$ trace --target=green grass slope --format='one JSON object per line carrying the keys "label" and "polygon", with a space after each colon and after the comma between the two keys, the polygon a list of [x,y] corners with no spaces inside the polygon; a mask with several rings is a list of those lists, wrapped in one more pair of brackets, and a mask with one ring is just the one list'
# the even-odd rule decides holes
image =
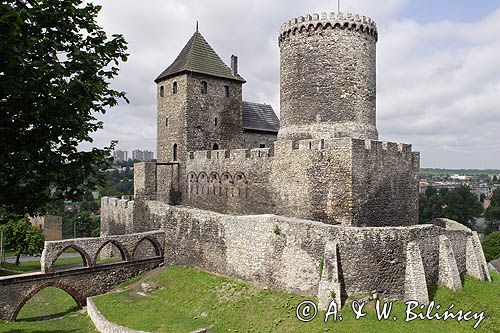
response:
{"label": "green grass slope", "polygon": [[[466,311],[485,312],[485,317],[476,331],[472,328],[477,321],[459,321],[416,320],[408,323],[404,322],[406,306],[402,303],[395,303],[389,320],[377,321],[373,303],[366,304],[367,316],[355,321],[351,307],[347,306],[341,311],[342,321],[323,323],[324,312],[319,313],[313,321],[306,323],[301,322],[296,318],[295,311],[296,307],[301,301],[315,298],[257,288],[240,281],[214,275],[191,268],[172,267],[162,274],[147,281],[150,285],[157,286],[155,290],[145,295],[139,295],[126,287],[123,291],[100,296],[96,298],[96,305],[108,319],[124,326],[151,332],[186,332],[205,327],[212,326],[211,332],[424,332],[428,333],[461,332],[500,332],[500,275],[493,274],[493,282],[485,283],[466,277],[464,281],[464,288],[458,292],[453,292],[442,287],[432,292],[434,300],[441,305],[440,314],[452,304],[455,304],[454,311],[462,309]],[[397,316],[396,322],[391,318]]]}

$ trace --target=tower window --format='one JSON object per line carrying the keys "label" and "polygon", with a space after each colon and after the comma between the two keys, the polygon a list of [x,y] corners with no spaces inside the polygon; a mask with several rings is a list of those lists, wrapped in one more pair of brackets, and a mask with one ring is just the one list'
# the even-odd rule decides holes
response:
{"label": "tower window", "polygon": [[260,148],[266,148],[266,145],[261,143],[260,146]]}
{"label": "tower window", "polygon": [[177,161],[177,144],[174,144],[173,147],[173,161]]}
{"label": "tower window", "polygon": [[178,90],[178,84],[175,80],[172,85],[172,94],[177,94]]}
{"label": "tower window", "polygon": [[218,121],[217,117],[215,117],[214,122],[214,126],[217,126],[218,125]]}
{"label": "tower window", "polygon": [[165,126],[168,127],[168,122],[169,124],[168,119],[169,118],[166,118],[165,121]]}
{"label": "tower window", "polygon": [[219,147],[217,143],[214,143],[213,148],[213,150],[219,150]]}
{"label": "tower window", "polygon": [[225,85],[224,88],[224,95],[225,97],[229,97],[230,90],[229,86]]}
{"label": "tower window", "polygon": [[164,97],[164,86],[160,86],[160,97]]}
{"label": "tower window", "polygon": [[203,94],[207,94],[208,89],[208,85],[206,81],[202,81],[200,87],[200,92]]}

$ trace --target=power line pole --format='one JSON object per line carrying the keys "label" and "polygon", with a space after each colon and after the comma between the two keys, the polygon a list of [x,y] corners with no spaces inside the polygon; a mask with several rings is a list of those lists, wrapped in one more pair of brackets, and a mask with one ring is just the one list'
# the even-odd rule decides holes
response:
{"label": "power line pole", "polygon": [[0,230],[0,265],[3,262],[4,258],[3,240],[3,230]]}

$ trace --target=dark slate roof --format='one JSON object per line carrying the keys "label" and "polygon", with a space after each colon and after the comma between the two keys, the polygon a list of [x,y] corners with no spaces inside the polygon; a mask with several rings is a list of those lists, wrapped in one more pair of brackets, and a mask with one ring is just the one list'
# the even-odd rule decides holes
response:
{"label": "dark slate roof", "polygon": [[253,130],[277,133],[280,127],[280,123],[278,118],[275,113],[271,105],[254,103],[248,102],[243,102],[243,128],[247,130]]}
{"label": "dark slate roof", "polygon": [[497,272],[500,273],[500,259],[495,259],[497,260],[494,260],[488,263],[490,264],[494,267]]}
{"label": "dark slate roof", "polygon": [[245,82],[245,80],[239,75],[234,76],[231,70],[221,59],[204,38],[199,31],[196,31],[187,43],[173,63],[163,72],[156,78],[155,82],[157,83],[162,80],[171,76],[185,72],[193,72]]}

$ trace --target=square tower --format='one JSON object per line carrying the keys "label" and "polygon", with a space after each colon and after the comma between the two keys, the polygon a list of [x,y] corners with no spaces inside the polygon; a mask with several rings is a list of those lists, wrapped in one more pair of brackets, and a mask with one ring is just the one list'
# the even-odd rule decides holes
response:
{"label": "square tower", "polygon": [[242,85],[246,81],[237,73],[237,59],[234,55],[231,60],[231,68],[227,66],[207,42],[200,32],[196,31],[176,59],[155,81],[157,85],[157,98],[158,116],[157,120],[158,148],[158,162],[163,163],[186,160],[188,151],[228,149],[233,148],[232,139],[240,136],[243,129],[242,122]]}

